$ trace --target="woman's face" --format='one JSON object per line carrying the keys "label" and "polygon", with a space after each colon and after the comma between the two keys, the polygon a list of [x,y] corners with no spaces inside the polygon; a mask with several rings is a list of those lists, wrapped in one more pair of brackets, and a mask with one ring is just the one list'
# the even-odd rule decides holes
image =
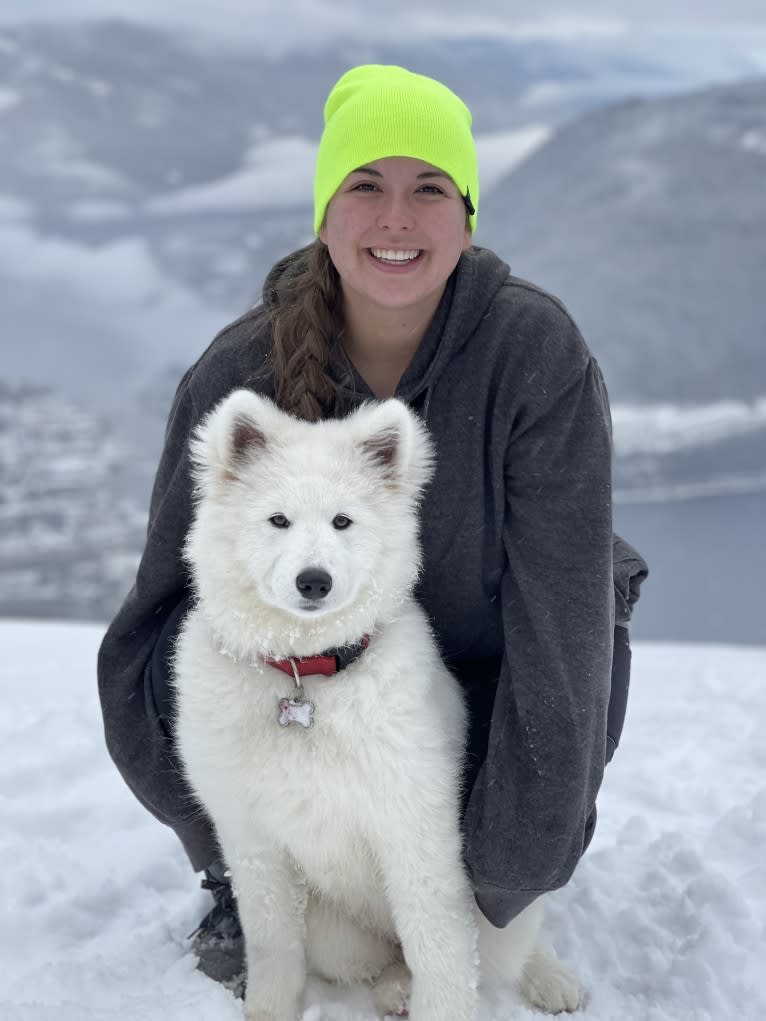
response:
{"label": "woman's face", "polygon": [[448,176],[428,163],[408,157],[390,157],[371,162],[349,174],[330,201],[319,237],[327,245],[330,256],[340,276],[345,300],[369,315],[378,310],[399,310],[435,307],[460,256],[471,244],[471,233],[467,226],[465,206],[456,186]]}

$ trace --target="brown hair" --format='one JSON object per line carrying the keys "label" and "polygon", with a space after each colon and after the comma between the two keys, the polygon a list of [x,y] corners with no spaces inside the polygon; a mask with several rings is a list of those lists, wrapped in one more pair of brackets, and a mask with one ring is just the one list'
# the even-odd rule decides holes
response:
{"label": "brown hair", "polygon": [[272,332],[271,368],[273,372],[276,403],[283,409],[307,421],[315,421],[332,413],[340,387],[328,370],[331,352],[340,349],[339,339],[343,326],[342,295],[339,276],[331,260],[326,246],[317,239],[306,248],[302,265],[280,286],[277,305],[267,313]]}

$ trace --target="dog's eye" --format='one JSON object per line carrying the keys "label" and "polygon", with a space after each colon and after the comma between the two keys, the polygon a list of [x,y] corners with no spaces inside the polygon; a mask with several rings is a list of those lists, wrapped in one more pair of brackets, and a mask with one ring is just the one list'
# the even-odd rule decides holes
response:
{"label": "dog's eye", "polygon": [[280,528],[288,528],[290,523],[286,517],[283,514],[279,513],[271,516],[269,520],[275,527]]}
{"label": "dog's eye", "polygon": [[332,523],[334,528],[338,530],[342,530],[348,528],[352,522],[347,516],[340,514],[335,516]]}

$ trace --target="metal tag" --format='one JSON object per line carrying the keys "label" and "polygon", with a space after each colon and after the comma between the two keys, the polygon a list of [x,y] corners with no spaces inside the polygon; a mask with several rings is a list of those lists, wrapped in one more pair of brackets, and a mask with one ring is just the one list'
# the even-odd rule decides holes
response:
{"label": "metal tag", "polygon": [[294,723],[308,729],[314,726],[314,704],[309,700],[302,698],[303,690],[295,659],[289,658],[293,671],[296,693],[296,697],[280,699],[278,704],[279,710],[278,721],[280,726],[286,727]]}
{"label": "metal tag", "polygon": [[285,727],[293,723],[301,725],[306,729],[313,727],[314,723],[313,715],[314,711],[314,705],[311,701],[295,698],[282,698],[279,702],[279,712],[278,721],[280,726]]}

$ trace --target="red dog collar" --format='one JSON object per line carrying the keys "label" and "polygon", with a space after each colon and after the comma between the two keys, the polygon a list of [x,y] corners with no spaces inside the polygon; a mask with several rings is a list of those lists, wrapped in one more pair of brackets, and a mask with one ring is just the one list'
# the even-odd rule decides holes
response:
{"label": "red dog collar", "polygon": [[263,661],[293,677],[296,669],[299,676],[317,675],[332,676],[344,669],[358,658],[369,645],[369,635],[364,635],[358,643],[328,650],[315,656],[303,657],[290,657],[283,659],[268,658]]}

